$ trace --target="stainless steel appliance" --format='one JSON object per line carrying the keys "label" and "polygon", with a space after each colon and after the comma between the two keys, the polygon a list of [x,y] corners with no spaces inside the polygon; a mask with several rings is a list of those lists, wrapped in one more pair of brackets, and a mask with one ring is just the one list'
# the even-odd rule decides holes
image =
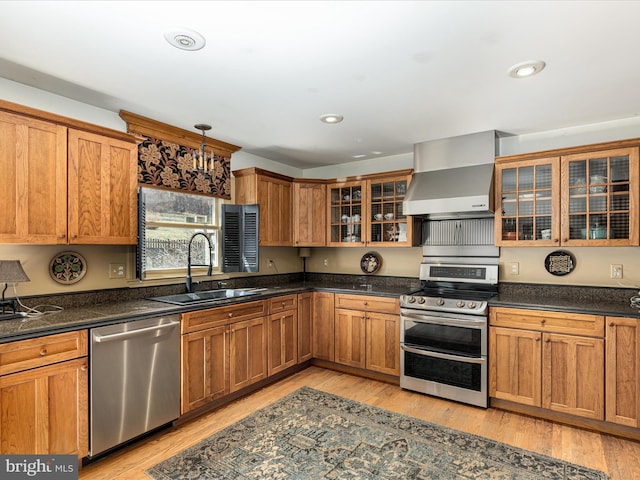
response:
{"label": "stainless steel appliance", "polygon": [[146,319],[90,329],[90,457],[103,453],[118,445],[175,420],[180,414],[180,325],[178,314]]}
{"label": "stainless steel appliance", "polygon": [[[403,388],[483,407],[488,407],[487,337],[488,333],[488,300],[498,292],[498,250],[491,246],[443,246],[435,247],[427,245],[423,247],[423,259],[420,269],[421,289],[401,296],[400,302],[401,310],[401,371],[400,384]],[[452,235],[456,237],[461,234],[454,229]]]}

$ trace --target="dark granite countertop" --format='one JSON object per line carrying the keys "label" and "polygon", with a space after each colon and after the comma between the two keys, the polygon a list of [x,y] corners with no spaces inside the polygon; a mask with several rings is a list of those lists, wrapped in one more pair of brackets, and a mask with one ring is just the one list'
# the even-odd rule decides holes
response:
{"label": "dark granite countertop", "polygon": [[[327,291],[342,293],[398,297],[412,288],[411,280],[391,282],[371,282],[356,276],[353,283],[346,283],[342,281],[320,280],[303,282],[295,281],[265,287],[253,295],[188,306],[176,305],[145,299],[166,294],[151,293],[144,299],[129,299],[118,301],[116,294],[114,300],[101,303],[78,305],[69,305],[63,310],[37,317],[0,321],[0,343],[57,333],[118,323],[156,316],[161,316],[252,301],[261,300],[276,296],[313,291]],[[237,288],[235,285],[228,288]]]}
{"label": "dark granite countertop", "polygon": [[639,294],[638,290],[620,288],[550,285],[500,283],[499,294],[489,302],[490,307],[495,306],[580,313],[636,318],[640,319],[640,309],[631,306],[631,297]]}

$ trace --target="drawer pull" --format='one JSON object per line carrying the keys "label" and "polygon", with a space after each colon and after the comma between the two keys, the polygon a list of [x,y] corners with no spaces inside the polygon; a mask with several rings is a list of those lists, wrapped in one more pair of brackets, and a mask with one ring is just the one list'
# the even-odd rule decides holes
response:
{"label": "drawer pull", "polygon": [[46,348],[42,348],[39,353],[40,353],[40,356],[46,356],[47,352]]}

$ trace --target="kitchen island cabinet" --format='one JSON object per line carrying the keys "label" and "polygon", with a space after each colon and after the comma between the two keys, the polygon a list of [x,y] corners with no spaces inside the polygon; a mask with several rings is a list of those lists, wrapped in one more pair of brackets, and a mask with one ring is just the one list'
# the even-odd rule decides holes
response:
{"label": "kitchen island cabinet", "polygon": [[88,387],[87,330],[75,331],[8,343],[0,345],[0,454],[74,454],[81,458],[88,454]]}

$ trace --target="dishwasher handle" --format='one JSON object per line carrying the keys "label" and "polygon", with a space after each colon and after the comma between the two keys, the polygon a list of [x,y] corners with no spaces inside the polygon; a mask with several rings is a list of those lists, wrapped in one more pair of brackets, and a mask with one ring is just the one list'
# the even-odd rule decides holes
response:
{"label": "dishwasher handle", "polygon": [[180,325],[180,321],[171,321],[171,322],[164,324],[127,331],[106,335],[102,335],[94,332],[93,341],[97,343],[104,343],[117,340],[126,340],[130,338],[152,332],[175,328],[176,326]]}

